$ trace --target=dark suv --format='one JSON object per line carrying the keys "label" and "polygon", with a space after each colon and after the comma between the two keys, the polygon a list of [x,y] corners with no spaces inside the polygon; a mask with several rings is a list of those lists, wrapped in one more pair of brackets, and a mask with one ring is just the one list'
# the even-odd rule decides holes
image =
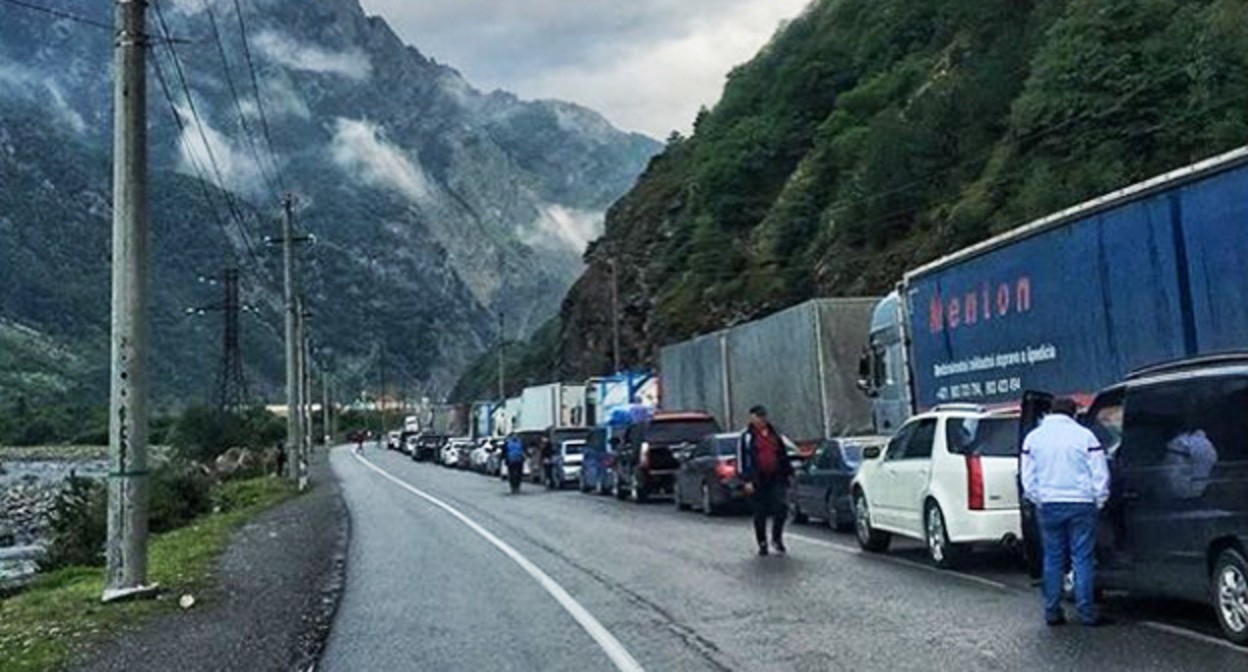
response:
{"label": "dark suv", "polygon": [[615,495],[621,499],[629,498],[638,502],[644,501],[652,494],[662,492],[671,493],[681,463],[673,450],[694,446],[704,436],[718,433],[720,429],[714,417],[702,412],[658,412],[647,420],[627,426],[616,456]]}
{"label": "dark suv", "polygon": [[[1097,545],[1098,587],[1125,589],[1137,593],[1211,602],[1226,638],[1238,644],[1248,644],[1248,360],[1248,354],[1208,356],[1150,367],[1131,374],[1124,382],[1099,393],[1082,420],[1098,436],[1110,459],[1111,498],[1102,512]],[[1023,430],[1029,430],[1047,409],[1053,397],[1042,393],[1027,393],[1023,406]],[[1038,550],[1033,513],[1025,510],[1023,530],[1033,558]]]}

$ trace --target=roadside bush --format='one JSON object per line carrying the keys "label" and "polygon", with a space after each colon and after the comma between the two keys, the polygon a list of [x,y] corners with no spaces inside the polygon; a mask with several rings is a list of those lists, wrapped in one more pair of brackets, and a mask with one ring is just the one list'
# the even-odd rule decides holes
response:
{"label": "roadside bush", "polygon": [[263,448],[271,446],[285,438],[285,423],[279,418],[260,406],[236,413],[207,407],[188,408],[171,429],[170,442],[182,458],[209,464],[228,449],[235,447]]}
{"label": "roadside bush", "polygon": [[[103,564],[107,527],[107,489],[104,481],[74,476],[69,478],[56,500],[48,517],[49,539],[47,556],[42,564],[44,571],[70,566],[95,566]],[[193,463],[179,460],[158,466],[151,473],[150,481],[149,530],[155,534],[186,526],[197,517],[210,511],[214,505],[214,481],[205,468]]]}
{"label": "roadside bush", "polygon": [[107,492],[103,481],[74,476],[68,479],[66,486],[59,494],[48,517],[49,537],[47,555],[41,565],[44,570],[56,569],[68,566],[92,566],[104,564],[103,550],[106,538],[107,522]]}
{"label": "roadside bush", "polygon": [[149,527],[152,532],[157,533],[179,528],[189,523],[195,518],[211,510],[214,481],[205,468],[197,464],[180,460],[176,460],[159,467],[152,472],[150,494],[150,518]]}

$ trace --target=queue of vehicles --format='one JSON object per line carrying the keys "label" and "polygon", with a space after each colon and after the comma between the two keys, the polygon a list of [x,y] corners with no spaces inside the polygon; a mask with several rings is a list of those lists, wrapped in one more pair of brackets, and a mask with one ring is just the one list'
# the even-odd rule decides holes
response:
{"label": "queue of vehicles", "polygon": [[[444,461],[500,475],[502,437],[517,436],[526,446],[525,476],[537,482],[639,502],[667,494],[680,510],[694,509],[710,515],[741,507],[744,498],[736,445],[749,405],[766,403],[778,427],[793,439],[788,450],[799,466],[790,493],[792,517],[800,523],[814,518],[855,536],[863,550],[885,553],[895,536],[918,540],[936,567],[956,567],[979,545],[1018,547],[1034,576],[1040,571],[1035,508],[1022,497],[1018,480],[1020,444],[1056,394],[1074,397],[1087,409],[1080,420],[1099,437],[1110,458],[1112,489],[1098,541],[1098,583],[1103,587],[1210,603],[1228,640],[1248,645],[1248,353],[1248,158],[1248,148],[1205,161],[1054,214],[904,274],[895,292],[881,299],[819,299],[746,324],[662,349],[662,405],[652,377],[630,374],[573,385],[542,386],[473,414],[489,420],[479,457]],[[414,459],[426,459],[424,435],[413,444]],[[435,435],[439,446],[452,444],[446,435]]]}

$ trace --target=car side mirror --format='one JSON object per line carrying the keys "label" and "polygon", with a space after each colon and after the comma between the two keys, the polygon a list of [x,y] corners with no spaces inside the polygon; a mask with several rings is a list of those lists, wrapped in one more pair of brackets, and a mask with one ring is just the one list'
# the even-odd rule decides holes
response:
{"label": "car side mirror", "polygon": [[882,453],[882,449],[878,446],[868,446],[863,449],[862,454],[864,459],[878,459]]}

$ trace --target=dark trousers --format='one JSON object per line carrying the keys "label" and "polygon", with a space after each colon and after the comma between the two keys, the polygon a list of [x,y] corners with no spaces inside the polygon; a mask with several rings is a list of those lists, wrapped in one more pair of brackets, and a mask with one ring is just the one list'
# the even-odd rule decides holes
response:
{"label": "dark trousers", "polygon": [[519,491],[523,475],[523,462],[507,462],[507,467],[508,479],[511,491],[514,493]]}
{"label": "dark trousers", "polygon": [[1098,512],[1094,503],[1046,503],[1039,506],[1039,519],[1044,549],[1044,579],[1045,617],[1051,620],[1060,616],[1063,581],[1068,567],[1074,569],[1076,603],[1080,618],[1084,623],[1095,621],[1097,614],[1094,598],[1094,557]]}
{"label": "dark trousers", "polygon": [[784,482],[777,480],[764,480],[755,484],[755,489],[750,499],[753,515],[755,533],[757,542],[761,546],[767,543],[767,536],[766,531],[768,518],[772,518],[772,527],[771,540],[776,541],[782,541],[784,526],[787,515],[787,487]]}

